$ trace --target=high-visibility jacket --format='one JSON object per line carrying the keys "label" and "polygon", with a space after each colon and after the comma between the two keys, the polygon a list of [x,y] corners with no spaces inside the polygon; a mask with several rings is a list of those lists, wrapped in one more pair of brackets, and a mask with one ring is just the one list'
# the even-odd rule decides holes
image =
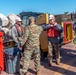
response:
{"label": "high-visibility jacket", "polygon": [[51,28],[47,30],[47,33],[48,37],[55,37],[59,36],[59,31],[54,28],[56,27],[51,27]]}
{"label": "high-visibility jacket", "polygon": [[[57,30],[56,25],[47,30],[47,36],[50,37],[58,37],[59,35],[59,30]],[[56,22],[55,24],[57,24]]]}

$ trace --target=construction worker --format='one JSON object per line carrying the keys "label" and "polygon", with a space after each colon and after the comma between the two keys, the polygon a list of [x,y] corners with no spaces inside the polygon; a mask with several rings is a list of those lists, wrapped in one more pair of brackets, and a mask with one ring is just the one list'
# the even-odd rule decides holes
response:
{"label": "construction worker", "polygon": [[26,75],[30,61],[32,55],[34,54],[34,58],[36,73],[36,75],[40,75],[40,49],[39,44],[40,46],[39,37],[42,31],[47,29],[50,28],[50,25],[46,26],[42,26],[42,27],[35,24],[35,18],[31,16],[30,18],[29,16],[30,25],[26,27],[24,36],[22,40],[21,41],[21,45],[22,47],[25,43],[26,44],[25,51],[24,49],[24,54],[23,67],[20,72],[21,72],[21,75]]}
{"label": "construction worker", "polygon": [[51,27],[49,27],[51,28],[47,30],[48,42],[49,42],[48,45],[48,61],[50,66],[52,66],[53,52],[54,50],[55,54],[56,64],[59,64],[60,62],[60,44],[59,46],[60,40],[60,33],[62,32],[62,28],[61,25],[57,24],[57,21],[56,23],[54,15],[50,15],[49,18],[49,23]]}
{"label": "construction worker", "polygon": [[[20,43],[19,38],[21,38],[24,32],[22,25],[22,20],[18,17],[16,17],[15,21],[16,21],[14,25],[12,25],[11,32],[11,36],[15,43],[14,42],[15,45],[13,49],[14,55],[15,53],[14,58],[14,66],[16,67],[17,65],[17,68],[15,69],[18,74],[20,71],[20,62],[18,61],[18,62],[17,64],[17,60],[19,60],[20,60],[21,52],[20,47],[19,49]],[[18,55],[17,57],[15,56]]]}
{"label": "construction worker", "polygon": [[11,35],[13,39],[17,46],[19,45],[19,39],[18,39],[20,36],[21,38],[24,32],[22,25],[21,27],[22,20],[18,17],[16,17],[16,20],[14,21],[16,21],[14,25],[12,26],[11,31]]}

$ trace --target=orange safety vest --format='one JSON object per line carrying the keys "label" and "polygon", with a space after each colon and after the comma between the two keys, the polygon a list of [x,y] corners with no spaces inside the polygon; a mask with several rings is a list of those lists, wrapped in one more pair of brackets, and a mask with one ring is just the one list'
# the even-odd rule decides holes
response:
{"label": "orange safety vest", "polygon": [[59,36],[59,31],[55,29],[55,25],[54,27],[51,27],[51,28],[47,30],[47,36],[50,37],[55,37]]}

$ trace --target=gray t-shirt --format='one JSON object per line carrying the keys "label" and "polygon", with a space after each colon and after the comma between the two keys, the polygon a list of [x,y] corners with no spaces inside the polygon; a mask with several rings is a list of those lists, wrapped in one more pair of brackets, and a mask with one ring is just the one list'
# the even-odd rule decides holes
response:
{"label": "gray t-shirt", "polygon": [[14,41],[17,42],[18,42],[18,33],[16,28],[15,25],[11,28],[11,35]]}

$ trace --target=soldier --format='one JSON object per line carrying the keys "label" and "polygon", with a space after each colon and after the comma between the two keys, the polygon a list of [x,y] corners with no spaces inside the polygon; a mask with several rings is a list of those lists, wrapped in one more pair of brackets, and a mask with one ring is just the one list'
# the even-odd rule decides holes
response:
{"label": "soldier", "polygon": [[23,64],[23,68],[21,69],[21,73],[22,75],[26,75],[28,68],[30,60],[32,55],[34,54],[34,58],[36,73],[36,75],[40,75],[40,48],[39,44],[40,46],[39,37],[42,31],[47,29],[50,28],[50,25],[45,26],[44,24],[42,27],[35,24],[35,18],[33,17],[29,17],[30,25],[26,27],[24,36],[22,40],[20,38],[21,42],[21,46],[24,46],[22,45],[26,44],[26,47],[24,51],[24,57]]}
{"label": "soldier", "polygon": [[39,45],[40,45],[39,41],[39,37],[42,31],[43,31],[42,27],[35,24],[35,18],[33,17],[29,17],[30,25],[26,27],[25,31],[24,38],[25,39],[21,40],[21,45],[22,47],[25,43],[26,41],[26,48],[25,49],[27,50],[24,50],[24,54],[23,67],[21,70],[21,74],[24,75],[26,75],[28,69],[29,63],[32,55],[33,53],[35,58],[34,58],[36,73],[37,71],[37,75],[39,75],[40,71],[40,49]]}

